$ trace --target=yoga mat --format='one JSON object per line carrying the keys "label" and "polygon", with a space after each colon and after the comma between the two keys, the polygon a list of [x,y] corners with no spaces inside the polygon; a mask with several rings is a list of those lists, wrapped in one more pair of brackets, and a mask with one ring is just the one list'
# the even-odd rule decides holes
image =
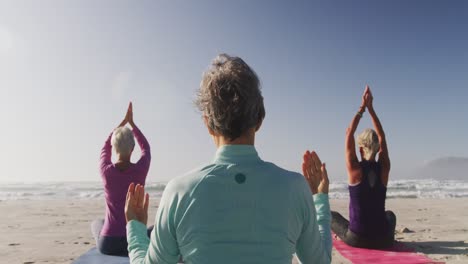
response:
{"label": "yoga mat", "polygon": [[380,250],[357,248],[352,247],[347,245],[333,234],[333,245],[338,252],[344,257],[353,263],[368,263],[391,264],[442,264],[445,262],[437,262],[430,259],[423,255],[415,253],[413,249],[400,242],[396,242],[391,248]]}
{"label": "yoga mat", "polygon": [[[128,257],[111,256],[102,254],[98,251],[96,247],[91,248],[89,251],[82,255],[71,264],[129,264],[130,262]],[[183,264],[184,262],[180,259],[178,263]]]}
{"label": "yoga mat", "polygon": [[112,256],[102,254],[94,247],[74,261],[72,264],[129,264],[130,262],[128,257],[124,257]]}

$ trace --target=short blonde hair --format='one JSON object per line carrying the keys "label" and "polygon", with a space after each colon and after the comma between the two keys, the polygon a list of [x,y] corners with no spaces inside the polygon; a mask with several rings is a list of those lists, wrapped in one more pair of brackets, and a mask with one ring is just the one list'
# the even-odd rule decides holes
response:
{"label": "short blonde hair", "polygon": [[365,129],[362,133],[358,135],[358,146],[363,148],[364,154],[364,158],[368,160],[372,157],[376,155],[380,149],[380,145],[377,133],[372,129]]}
{"label": "short blonde hair", "polygon": [[120,127],[116,129],[115,129],[112,136],[111,141],[111,143],[116,152],[117,153],[123,155],[130,155],[134,148],[135,144],[135,140],[133,134],[133,132],[127,127]]}

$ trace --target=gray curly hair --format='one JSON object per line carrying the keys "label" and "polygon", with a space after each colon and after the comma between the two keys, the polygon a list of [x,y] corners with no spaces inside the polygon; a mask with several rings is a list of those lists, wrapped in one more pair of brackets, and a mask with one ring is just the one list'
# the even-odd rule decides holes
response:
{"label": "gray curly hair", "polygon": [[247,130],[257,126],[262,121],[265,116],[265,110],[263,102],[263,97],[260,90],[260,82],[255,72],[239,57],[232,57],[226,54],[219,54],[213,61],[211,66],[203,75],[195,104],[207,120],[208,126],[214,131],[226,137],[232,141],[243,135]]}

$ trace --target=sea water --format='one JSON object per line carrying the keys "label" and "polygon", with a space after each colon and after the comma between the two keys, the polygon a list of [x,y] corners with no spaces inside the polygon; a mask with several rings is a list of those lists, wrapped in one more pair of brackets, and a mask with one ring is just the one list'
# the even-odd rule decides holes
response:
{"label": "sea water", "polygon": [[[102,183],[98,182],[54,182],[52,183],[0,183],[0,200],[43,200],[66,199],[104,199],[104,193]],[[388,185],[387,198],[459,198],[468,197],[468,181],[444,180],[431,180],[433,179],[417,180],[391,180]],[[348,199],[348,186],[346,182],[331,182],[329,194],[331,199]],[[156,198],[161,196],[167,182],[154,182],[146,184],[146,190],[152,197]]]}

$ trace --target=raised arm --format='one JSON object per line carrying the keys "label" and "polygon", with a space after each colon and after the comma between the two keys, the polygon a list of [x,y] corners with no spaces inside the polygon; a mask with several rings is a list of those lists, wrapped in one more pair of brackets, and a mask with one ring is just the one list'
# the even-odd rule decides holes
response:
{"label": "raised arm", "polygon": [[133,125],[132,128],[133,129],[133,133],[141,149],[141,156],[137,163],[138,165],[144,167],[148,171],[151,159],[150,146],[147,140],[143,134],[136,125]]}
{"label": "raised arm", "polygon": [[141,156],[138,162],[137,163],[139,167],[140,165],[143,169],[148,170],[149,168],[150,163],[151,159],[150,147],[149,143],[143,134],[134,122],[133,117],[133,107],[131,102],[130,102],[126,117],[126,121],[127,119],[129,124],[132,127],[133,133],[141,149]]}
{"label": "raised arm", "polygon": [[346,132],[345,145],[345,154],[346,164],[348,175],[348,183],[353,184],[360,182],[361,174],[358,157],[357,158],[355,144],[355,139],[354,135],[355,133],[362,115],[365,111],[365,96],[368,89],[366,86],[366,90],[363,96],[362,103],[358,111],[353,118]]}
{"label": "raised arm", "polygon": [[112,148],[111,141],[112,133],[111,133],[106,140],[101,150],[100,161],[100,168],[101,176],[103,176],[105,171],[107,168],[112,162],[111,163],[112,152]]}
{"label": "raised arm", "polygon": [[387,145],[385,134],[383,128],[379,119],[373,107],[373,97],[371,92],[369,88],[368,97],[366,103],[367,108],[372,120],[373,125],[378,137],[380,146],[379,157],[378,161],[381,165],[382,171],[381,180],[382,178],[382,183],[386,186],[388,182],[389,174],[391,165],[390,162]]}

